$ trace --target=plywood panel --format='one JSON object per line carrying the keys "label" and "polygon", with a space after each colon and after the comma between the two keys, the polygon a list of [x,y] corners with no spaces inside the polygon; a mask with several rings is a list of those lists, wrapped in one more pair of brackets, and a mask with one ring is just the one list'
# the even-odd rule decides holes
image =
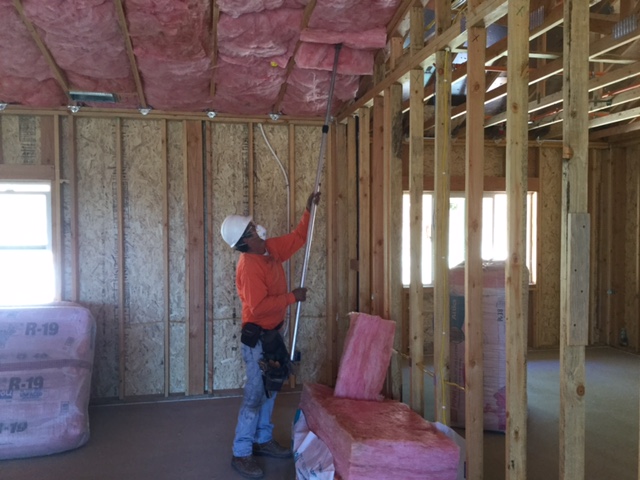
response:
{"label": "plywood panel", "polygon": [[560,224],[562,180],[562,166],[561,153],[560,149],[540,148],[540,192],[538,200],[538,261],[537,265],[538,277],[538,307],[535,325],[535,341],[534,346],[539,347],[559,345],[560,283]]}
{"label": "plywood panel", "polygon": [[40,134],[40,117],[25,115],[14,116],[10,115],[3,115],[0,125],[2,132],[3,163],[9,165],[35,165],[40,164],[41,153]]}
{"label": "plywood panel", "polygon": [[182,122],[176,121],[167,121],[167,149],[168,187],[169,223],[168,227],[169,243],[169,283],[170,357],[169,386],[170,393],[179,392],[184,392],[186,387],[185,376],[185,364],[186,352],[185,339],[186,306],[184,277],[186,273],[184,254],[186,246],[185,232],[184,199],[183,132]]}
{"label": "plywood panel", "polygon": [[76,120],[78,163],[78,238],[80,302],[90,309],[97,322],[95,359],[92,382],[92,397],[118,397],[118,304],[117,227],[115,159],[116,120],[110,119],[103,120],[83,118]]}
{"label": "plywood panel", "polygon": [[124,253],[125,283],[125,304],[128,311],[125,328],[126,338],[126,380],[125,391],[127,395],[162,393],[164,381],[163,361],[164,357],[164,291],[163,208],[164,196],[162,176],[162,135],[159,121],[122,120],[124,227],[125,249]]}
{"label": "plywood panel", "polygon": [[213,311],[214,389],[227,389],[240,387],[243,371],[239,338],[241,319],[241,305],[235,288],[235,270],[238,254],[225,243],[219,233],[222,222],[227,215],[232,214],[248,215],[249,211],[248,184],[248,126],[241,124],[233,125],[213,124],[211,131],[211,150],[213,202],[211,227],[215,232],[213,250],[213,278],[214,286]]}
{"label": "plywood panel", "polygon": [[625,253],[625,285],[624,299],[625,323],[627,327],[627,334],[629,341],[629,346],[637,350],[639,346],[638,341],[638,299],[640,295],[640,285],[638,285],[637,265],[638,245],[640,245],[640,238],[638,238],[638,179],[640,174],[639,149],[637,147],[627,149],[626,156],[626,184],[625,188],[627,196],[626,202],[625,241],[626,246]]}
{"label": "plywood panel", "polygon": [[[254,124],[254,221],[266,227],[269,236],[279,236],[289,232],[288,208],[291,203],[288,193],[288,186],[291,182],[288,171],[289,159],[289,128],[285,125],[264,125],[263,127],[268,143],[265,141],[259,124]],[[269,150],[269,144],[273,151]]]}
{"label": "plywood panel", "polygon": [[[313,239],[305,285],[308,289],[307,299],[304,303],[302,312],[304,316],[319,317],[325,315],[326,293],[326,270],[325,266],[327,241],[326,230],[327,211],[329,207],[326,196],[322,196],[316,212],[316,226]],[[296,174],[295,183],[295,206],[296,218],[300,218],[304,209],[309,195],[313,190],[315,182],[322,135],[321,127],[298,126],[296,130],[295,147],[295,170]],[[293,286],[299,285],[305,249],[301,249],[294,257],[295,272]],[[323,173],[320,190],[323,192],[325,177]]]}
{"label": "plywood panel", "polygon": [[615,148],[612,150],[613,186],[612,203],[613,207],[612,218],[612,255],[611,301],[611,320],[610,325],[611,331],[610,338],[613,345],[619,345],[621,329],[629,327],[625,323],[625,295],[627,276],[627,272],[625,264],[627,260],[627,248],[631,246],[627,242],[626,224],[628,220],[627,202],[628,198],[627,187],[627,163],[624,149]]}

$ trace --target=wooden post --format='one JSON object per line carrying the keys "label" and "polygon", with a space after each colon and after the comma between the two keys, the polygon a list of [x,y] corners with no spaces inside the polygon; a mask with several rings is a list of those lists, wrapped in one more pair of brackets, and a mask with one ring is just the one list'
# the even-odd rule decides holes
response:
{"label": "wooden post", "polygon": [[589,183],[588,187],[591,192],[589,199],[589,211],[591,214],[591,222],[592,228],[591,232],[590,253],[589,263],[590,267],[589,277],[594,280],[590,283],[589,294],[589,344],[598,344],[602,342],[602,330],[603,320],[598,314],[598,310],[600,306],[599,299],[599,291],[602,290],[601,285],[600,266],[598,260],[598,247],[600,243],[601,225],[599,206],[602,202],[601,192],[602,180],[602,173],[601,152],[592,148],[589,152]]}
{"label": "wooden post", "polygon": [[528,141],[527,135],[528,121],[527,111],[529,66],[528,61],[529,33],[529,0],[510,0],[508,4],[508,40],[509,54],[507,58],[507,122],[508,126],[506,155],[507,163],[506,173],[508,206],[508,256],[505,279],[507,376],[506,480],[526,480],[527,431],[526,352],[526,326],[528,279],[526,272],[526,208]]}
{"label": "wooden post", "polygon": [[424,45],[424,10],[421,1],[417,1],[411,6],[409,15],[410,21],[410,39],[409,50],[411,56],[422,49]]}
{"label": "wooden post", "polygon": [[45,165],[50,164],[54,165],[55,178],[52,187],[51,195],[55,208],[52,220],[52,246],[54,257],[55,298],[58,302],[63,299],[64,284],[63,251],[63,213],[62,196],[62,166],[60,136],[60,118],[58,114],[50,117],[42,117],[41,122],[41,164]]}
{"label": "wooden post", "polygon": [[187,351],[186,360],[187,382],[186,395],[193,395],[204,393],[205,371],[205,296],[204,273],[204,226],[203,143],[201,121],[187,120],[184,124],[184,150],[186,238],[187,242],[185,255],[186,267],[186,298],[187,320],[186,331]]}
{"label": "wooden post", "polygon": [[[449,266],[448,262],[449,254],[450,175],[451,143],[451,100],[452,56],[449,48],[436,52],[436,88],[435,138],[434,183],[434,233],[432,258],[434,294],[433,301],[434,315],[433,319],[434,329],[435,419],[447,426],[450,421],[450,393],[447,384],[450,378],[450,333]],[[436,16],[436,35],[440,35],[451,25],[451,4],[446,0],[437,0],[435,4]]]}
{"label": "wooden post", "polygon": [[474,448],[467,450],[467,478],[481,480],[483,476],[484,387],[483,296],[482,239],[484,160],[484,115],[486,31],[484,27],[470,27],[469,32],[468,62],[467,67],[468,75],[465,188],[466,192],[466,229],[465,276],[465,414],[466,441]]}
{"label": "wooden post", "polygon": [[563,93],[564,108],[563,137],[563,186],[561,224],[561,289],[560,352],[560,480],[584,479],[585,447],[585,348],[588,338],[589,244],[588,187],[588,120],[589,36],[589,3],[578,0],[565,0],[564,6]]}
{"label": "wooden post", "polygon": [[79,257],[78,236],[78,189],[77,166],[76,132],[75,123],[75,118],[73,115],[68,117],[69,124],[67,141],[70,170],[66,175],[69,179],[70,191],[70,244],[71,285],[69,299],[76,303],[79,299],[79,292],[80,288],[79,281],[79,270],[78,261]]}
{"label": "wooden post", "polygon": [[163,360],[164,366],[164,396],[168,398],[170,391],[170,364],[171,360],[170,353],[170,331],[171,327],[170,322],[170,259],[169,254],[170,250],[169,227],[169,193],[168,160],[167,127],[167,121],[163,119],[161,123],[162,173],[163,201],[163,269],[164,283],[163,287],[164,303],[164,356]]}
{"label": "wooden post", "polygon": [[385,97],[378,96],[374,99],[373,116],[371,162],[371,191],[376,193],[371,195],[371,290],[371,313],[375,315],[384,316],[383,308],[384,304],[384,293],[386,278],[384,267],[385,261],[385,249],[386,241],[384,229],[384,120]]}
{"label": "wooden post", "polygon": [[356,311],[358,307],[358,227],[358,189],[352,187],[359,184],[358,173],[358,157],[357,152],[358,148],[356,134],[356,118],[352,116],[347,120],[347,184],[351,186],[348,190],[346,199],[347,209],[347,219],[348,223],[346,233],[348,240],[349,273],[348,282],[348,311]]}
{"label": "wooden post", "polygon": [[119,344],[119,399],[124,399],[126,395],[126,369],[125,369],[127,354],[126,350],[125,331],[126,327],[125,322],[125,267],[124,208],[124,200],[122,140],[122,122],[120,118],[116,118],[116,171],[117,193],[117,205],[118,247],[118,259],[117,263],[118,279],[118,296]]}
{"label": "wooden post", "polygon": [[424,363],[424,342],[423,321],[424,305],[422,275],[422,239],[423,217],[424,152],[423,136],[424,114],[423,94],[424,80],[424,71],[420,68],[410,71],[410,124],[409,169],[410,221],[410,256],[411,260],[410,287],[410,350],[411,362],[410,406],[414,411],[423,416],[424,412],[424,373],[422,367]]}
{"label": "wooden post", "polygon": [[450,376],[449,361],[450,354],[449,341],[450,306],[449,301],[449,235],[450,189],[451,129],[451,87],[452,57],[450,51],[444,50],[436,53],[436,100],[434,182],[434,231],[433,250],[434,320],[434,353],[435,385],[435,419],[441,423],[449,424],[450,414],[449,408],[450,402],[449,388],[447,384]]}
{"label": "wooden post", "polygon": [[343,344],[343,333],[340,320],[346,317],[350,310],[349,305],[349,277],[350,273],[349,262],[349,224],[348,195],[355,182],[349,184],[348,171],[347,125],[338,124],[334,127],[335,135],[335,150],[331,158],[331,176],[327,174],[329,181],[334,183],[331,205],[335,211],[332,217],[330,238],[332,247],[335,251],[334,258],[335,268],[330,287],[334,294],[334,302],[335,306],[330,317],[333,347],[332,356],[333,365],[330,385],[333,385],[336,378],[338,366]]}
{"label": "wooden post", "polygon": [[[402,351],[402,334],[404,330],[402,304],[403,289],[402,282],[402,265],[399,260],[402,256],[402,160],[401,156],[402,134],[402,85],[397,83],[392,85],[385,91],[384,130],[384,145],[385,179],[383,192],[384,198],[385,235],[387,242],[385,257],[385,295],[383,309],[384,317],[396,321],[396,328],[393,347],[398,351]],[[390,368],[390,384],[387,391],[395,400],[400,400],[402,383],[401,360],[397,356],[393,356]]]}
{"label": "wooden post", "polygon": [[337,377],[337,365],[338,361],[336,349],[337,339],[337,330],[335,320],[338,307],[336,303],[338,296],[336,286],[340,283],[337,277],[340,266],[337,264],[338,248],[336,236],[336,206],[337,192],[335,163],[337,142],[335,122],[329,126],[327,138],[326,162],[326,199],[327,211],[326,223],[328,244],[326,248],[326,285],[327,309],[325,321],[326,325],[326,340],[324,374],[324,383],[331,386]]}
{"label": "wooden post", "polygon": [[371,191],[370,124],[370,110],[366,107],[359,110],[359,175],[358,204],[359,208],[358,227],[358,271],[359,311],[367,313],[371,311],[371,250],[370,246],[371,234]]}

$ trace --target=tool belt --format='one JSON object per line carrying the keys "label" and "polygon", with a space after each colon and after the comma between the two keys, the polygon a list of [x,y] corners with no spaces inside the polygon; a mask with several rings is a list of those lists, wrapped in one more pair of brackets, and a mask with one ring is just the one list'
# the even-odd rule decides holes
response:
{"label": "tool belt", "polygon": [[267,397],[269,397],[269,392],[281,390],[282,386],[286,381],[291,373],[291,363],[289,359],[289,353],[279,330],[282,324],[271,330],[266,330],[256,324],[251,323],[247,323],[243,325],[241,336],[241,342],[246,345],[252,348],[261,340],[263,353],[262,358],[259,362],[263,377],[263,381]]}

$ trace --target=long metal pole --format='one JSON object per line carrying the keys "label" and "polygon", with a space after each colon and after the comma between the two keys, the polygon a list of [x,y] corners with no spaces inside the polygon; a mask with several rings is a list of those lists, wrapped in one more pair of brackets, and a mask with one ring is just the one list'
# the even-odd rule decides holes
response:
{"label": "long metal pole", "polygon": [[[328,97],[326,114],[324,124],[322,128],[322,136],[314,190],[314,194],[320,191],[320,181],[324,164],[329,125],[331,118],[331,107],[336,78],[339,55],[342,45],[338,43],[335,47],[335,52],[334,61]],[[313,201],[311,205],[309,226],[308,227],[306,247],[300,284],[300,288],[304,287],[306,278],[315,223],[317,206]],[[293,335],[290,352],[290,360],[294,361],[299,322],[302,302],[298,302],[296,308],[296,313],[294,325]]]}

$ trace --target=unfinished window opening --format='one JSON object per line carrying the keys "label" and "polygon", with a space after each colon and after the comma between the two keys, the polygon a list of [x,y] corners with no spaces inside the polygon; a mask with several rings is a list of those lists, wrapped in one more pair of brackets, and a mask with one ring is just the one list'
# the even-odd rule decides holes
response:
{"label": "unfinished window opening", "polygon": [[[485,192],[483,200],[483,216],[481,252],[483,261],[503,261],[507,259],[508,251],[507,222],[507,195],[503,192]],[[465,198],[463,194],[452,193],[450,200],[449,221],[449,267],[454,267],[465,260]],[[426,287],[433,284],[433,192],[425,192],[423,196],[422,281]],[[529,280],[533,285],[536,281],[536,244],[537,192],[528,192],[526,223],[527,232],[526,257],[526,264],[529,271]],[[410,248],[409,215],[410,199],[408,193],[403,193],[402,266],[402,281],[405,286],[410,284]]]}
{"label": "unfinished window opening", "polygon": [[50,182],[0,182],[0,305],[29,305],[53,302],[55,293],[55,283],[52,246],[51,188]]}

